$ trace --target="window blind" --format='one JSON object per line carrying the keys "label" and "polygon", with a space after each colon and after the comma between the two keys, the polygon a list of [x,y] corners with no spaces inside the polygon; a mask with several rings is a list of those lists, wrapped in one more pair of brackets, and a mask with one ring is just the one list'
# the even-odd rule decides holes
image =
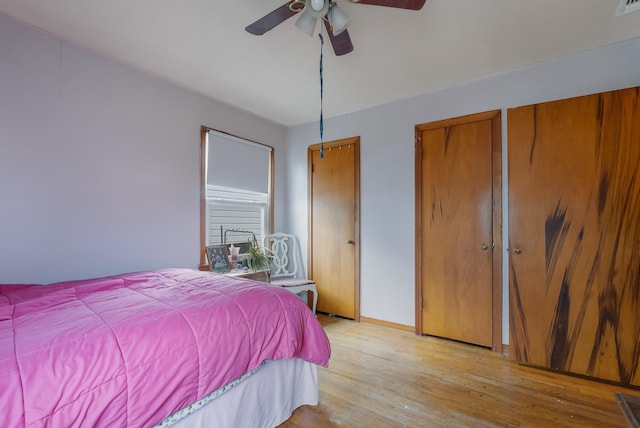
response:
{"label": "window blind", "polygon": [[208,130],[207,184],[262,193],[268,193],[270,160],[271,147],[247,141],[214,131]]}

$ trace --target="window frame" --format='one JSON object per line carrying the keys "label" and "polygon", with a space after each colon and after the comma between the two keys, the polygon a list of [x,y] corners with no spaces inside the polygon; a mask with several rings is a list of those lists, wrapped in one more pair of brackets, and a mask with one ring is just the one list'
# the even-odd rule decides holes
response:
{"label": "window frame", "polygon": [[274,168],[275,148],[271,146],[216,129],[204,126],[201,126],[200,141],[200,249],[199,270],[210,270],[207,262],[205,249],[207,236],[207,226],[206,222],[207,216],[207,203],[206,199],[207,191],[206,175],[207,165],[207,133],[211,131],[226,135],[252,143],[266,147],[270,149],[268,175],[268,208],[268,216],[267,233],[273,233],[274,217]]}

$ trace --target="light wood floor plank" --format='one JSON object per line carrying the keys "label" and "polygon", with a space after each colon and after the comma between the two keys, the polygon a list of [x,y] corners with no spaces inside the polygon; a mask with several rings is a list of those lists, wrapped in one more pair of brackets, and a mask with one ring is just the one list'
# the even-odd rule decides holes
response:
{"label": "light wood floor plank", "polygon": [[603,427],[623,428],[627,425],[614,397],[615,392],[640,393],[636,390],[516,364],[505,357],[482,348],[437,338],[423,336],[379,326],[319,315],[332,346],[332,355],[328,368],[319,368],[320,402],[319,406],[303,406],[280,428],[301,428],[334,426],[345,427]]}

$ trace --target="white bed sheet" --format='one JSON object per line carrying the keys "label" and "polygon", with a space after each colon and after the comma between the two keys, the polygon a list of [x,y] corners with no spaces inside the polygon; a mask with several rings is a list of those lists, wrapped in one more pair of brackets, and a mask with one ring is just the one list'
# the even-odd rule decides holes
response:
{"label": "white bed sheet", "polygon": [[194,412],[181,419],[171,426],[175,428],[270,428],[275,427],[288,419],[295,409],[303,405],[318,405],[318,392],[317,369],[316,365],[297,358],[294,359],[268,361],[253,374],[235,386]]}

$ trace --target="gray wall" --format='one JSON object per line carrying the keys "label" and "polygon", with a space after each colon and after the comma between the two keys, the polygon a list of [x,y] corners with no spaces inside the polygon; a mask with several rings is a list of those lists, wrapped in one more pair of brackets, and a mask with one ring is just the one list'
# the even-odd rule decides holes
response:
{"label": "gray wall", "polygon": [[[325,142],[358,135],[361,140],[361,316],[412,326],[415,322],[414,298],[415,286],[415,249],[414,127],[418,124],[490,110],[503,109],[503,141],[505,157],[508,146],[506,135],[506,108],[640,85],[640,38],[517,70],[502,73],[401,101],[328,119],[324,125]],[[301,247],[307,256],[307,146],[318,143],[318,123],[289,128],[287,135],[288,195],[288,231],[301,237]],[[508,342],[507,282],[506,270],[503,276],[504,302],[503,341]],[[506,191],[508,185],[504,165],[505,239],[508,225]],[[508,260],[508,253],[504,253],[505,267]]]}
{"label": "gray wall", "polygon": [[275,227],[280,230],[285,228],[284,166],[286,128],[180,88],[118,63],[106,59],[0,14],[0,283],[19,282],[43,283],[165,267],[197,267],[199,260],[199,203],[200,127],[204,125],[273,146],[276,156],[275,197]]}

